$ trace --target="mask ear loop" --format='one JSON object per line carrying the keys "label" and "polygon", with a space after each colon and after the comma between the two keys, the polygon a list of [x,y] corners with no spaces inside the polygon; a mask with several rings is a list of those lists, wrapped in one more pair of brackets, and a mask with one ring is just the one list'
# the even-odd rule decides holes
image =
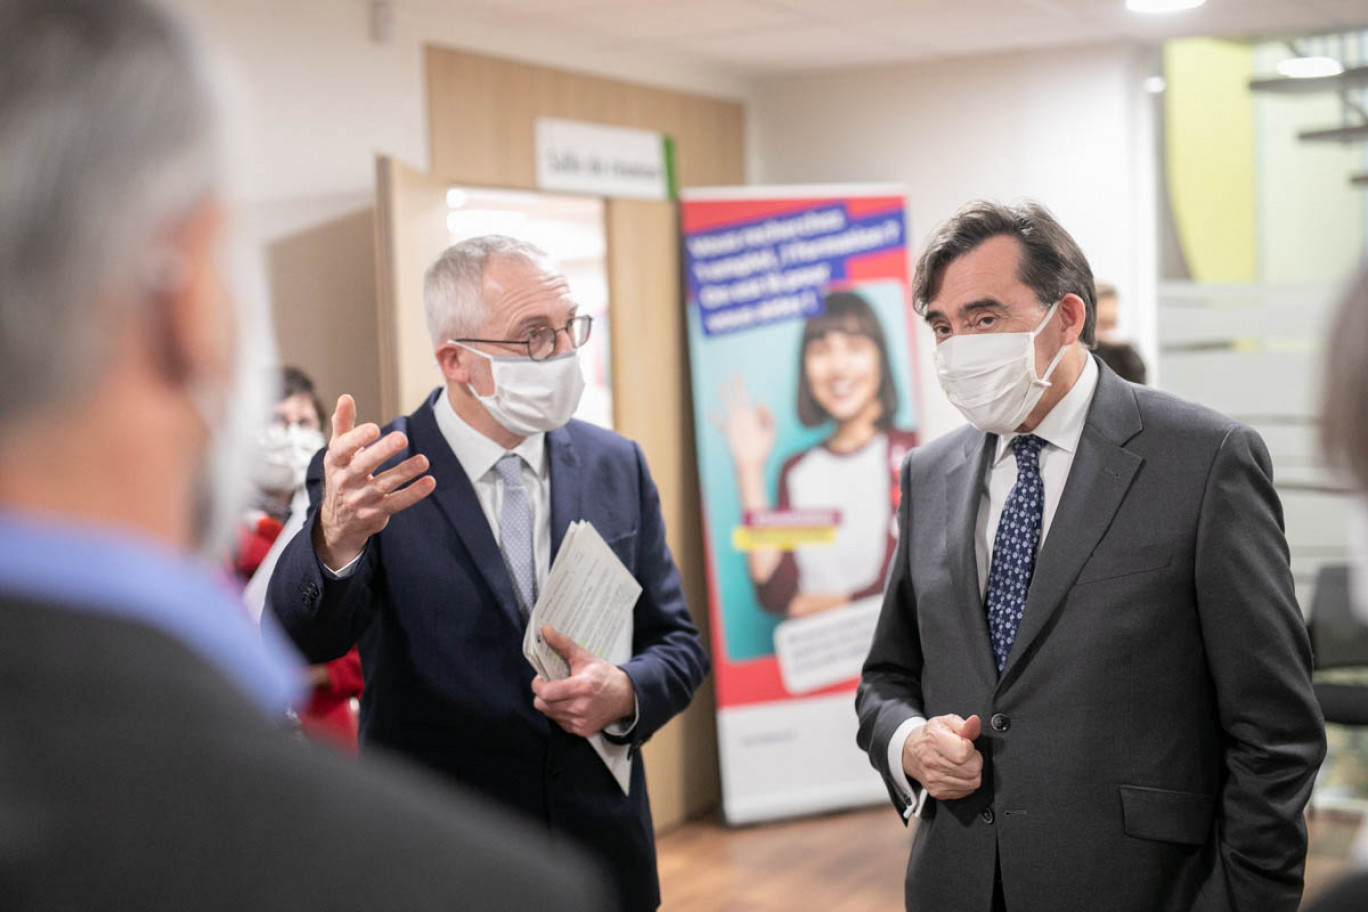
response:
{"label": "mask ear loop", "polygon": [[[1067,350],[1068,346],[1062,346],[1047,367],[1047,369],[1039,379],[1034,381],[1048,388],[1051,384],[1049,378]],[[1060,302],[1056,302],[1045,317],[1031,334],[1033,341],[1052,318]]]}
{"label": "mask ear loop", "polygon": [[[467,344],[451,338],[449,342],[467,351],[485,359],[490,365],[491,380],[494,384],[496,395],[498,390],[498,385],[493,376],[493,366],[496,359],[491,355]],[[472,381],[465,383],[467,391],[478,401],[482,402],[492,398],[494,394],[490,396],[483,396],[476,390]]]}

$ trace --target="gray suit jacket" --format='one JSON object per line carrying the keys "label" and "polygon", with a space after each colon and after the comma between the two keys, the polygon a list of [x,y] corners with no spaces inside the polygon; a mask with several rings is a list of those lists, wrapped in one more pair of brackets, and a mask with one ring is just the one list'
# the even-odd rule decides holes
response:
{"label": "gray suit jacket", "polygon": [[881,617],[857,696],[860,745],[887,781],[899,811],[905,803],[891,781],[886,752],[894,730],[911,715],[980,714],[985,728],[976,745],[985,760],[982,788],[963,800],[928,803],[913,844],[906,885],[908,910],[989,910],[996,864],[1011,911],[1295,910],[1301,893],[1306,841],[1302,812],[1324,750],[1323,722],[1311,687],[1309,641],[1295,597],[1267,448],[1252,430],[1204,408],[1125,382],[1101,364],[1099,382],[1065,490],[1040,553],[1015,645],[1000,678],[993,663],[975,563],[975,523],[994,437],[967,427],[911,453],[902,468],[899,546],[888,579]]}
{"label": "gray suit jacket", "polygon": [[593,862],[576,849],[508,819],[508,814],[379,757],[362,764],[310,747],[273,725],[215,668],[162,632],[121,619],[0,595],[0,908],[8,910],[290,910],[577,910],[595,912],[613,907]]}

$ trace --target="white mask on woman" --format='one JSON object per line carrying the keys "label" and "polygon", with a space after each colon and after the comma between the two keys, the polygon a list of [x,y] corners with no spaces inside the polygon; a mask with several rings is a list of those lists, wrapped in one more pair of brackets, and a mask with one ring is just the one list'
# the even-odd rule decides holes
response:
{"label": "white mask on woman", "polygon": [[568,422],[577,408],[585,386],[578,357],[578,351],[574,350],[540,361],[525,357],[495,357],[452,339],[455,344],[489,360],[494,391],[489,397],[479,394],[472,384],[467,384],[468,389],[498,423],[512,433],[522,437],[559,428]]}
{"label": "white mask on woman", "polygon": [[295,491],[304,484],[308,466],[313,456],[325,443],[323,436],[318,430],[295,424],[284,425],[276,423],[268,426],[257,436],[258,454],[253,470],[253,479],[258,488],[271,494],[282,494]]}
{"label": "white mask on woman", "polygon": [[1014,433],[1031,412],[1050,385],[1049,378],[1066,350],[1063,346],[1050,363],[1043,376],[1037,378],[1035,368],[1035,340],[1059,307],[1057,302],[1033,331],[1009,333],[975,333],[953,336],[938,344],[935,355],[938,379],[949,400],[972,425],[988,433],[1003,435]]}

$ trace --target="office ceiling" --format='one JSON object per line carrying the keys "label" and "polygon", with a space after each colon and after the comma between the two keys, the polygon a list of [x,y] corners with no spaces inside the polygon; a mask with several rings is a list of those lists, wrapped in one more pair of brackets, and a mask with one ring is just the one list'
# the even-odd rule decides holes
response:
{"label": "office ceiling", "polygon": [[1018,49],[1130,40],[1156,41],[1189,35],[1253,36],[1335,31],[1368,24],[1368,0],[1211,0],[1201,9],[1160,16],[1143,16],[1126,11],[1123,0],[397,0],[397,5],[437,6],[507,27],[549,31],[606,54],[630,50],[637,53],[654,48],[752,75],[945,57]]}

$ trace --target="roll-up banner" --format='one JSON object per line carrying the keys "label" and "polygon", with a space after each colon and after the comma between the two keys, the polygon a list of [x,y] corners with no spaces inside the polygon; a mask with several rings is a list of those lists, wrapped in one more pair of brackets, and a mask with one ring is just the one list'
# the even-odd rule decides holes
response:
{"label": "roll-up banner", "polygon": [[885,801],[883,783],[855,744],[854,692],[876,623],[886,571],[895,546],[899,467],[918,430],[904,195],[900,188],[848,186],[685,190],[681,197],[688,326],[706,545],[724,808],[729,823],[744,823]]}

